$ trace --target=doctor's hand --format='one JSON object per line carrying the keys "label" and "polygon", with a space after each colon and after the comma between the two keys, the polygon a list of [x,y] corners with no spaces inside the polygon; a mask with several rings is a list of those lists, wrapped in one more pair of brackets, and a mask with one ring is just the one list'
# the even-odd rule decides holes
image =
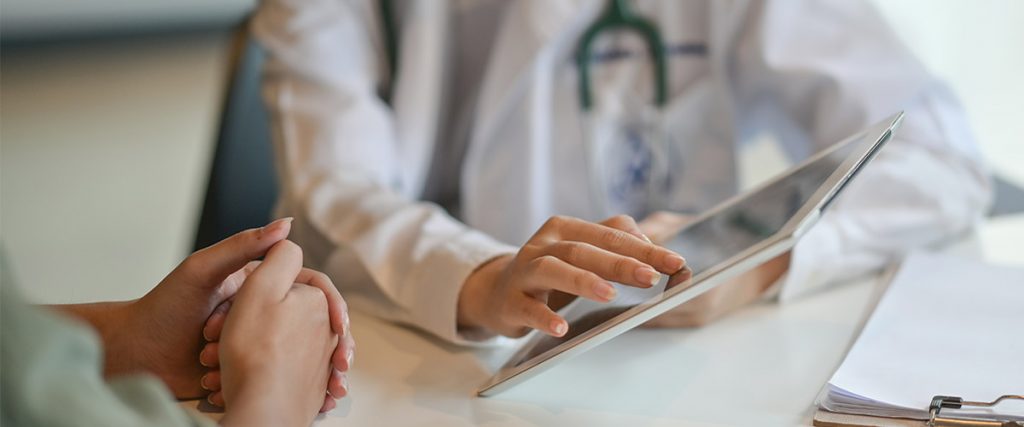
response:
{"label": "doctor's hand", "polygon": [[[789,263],[789,253],[787,252],[714,288],[695,298],[647,322],[646,327],[696,327],[705,325],[759,299],[770,286],[774,283],[787,271]],[[693,217],[669,212],[655,212],[640,222],[639,228],[657,243],[664,243],[676,234],[692,221]],[[699,247],[691,250],[700,251]]]}
{"label": "doctor's hand", "polygon": [[461,328],[480,328],[510,337],[524,336],[532,327],[553,336],[563,336],[568,330],[568,323],[554,312],[577,296],[600,302],[608,302],[615,298],[616,290],[609,281],[644,288],[657,284],[662,274],[673,274],[685,268],[685,261],[680,255],[649,242],[631,217],[620,215],[597,224],[570,217],[555,216],[548,220],[514,256],[503,256],[487,262],[468,277],[459,295],[458,308],[458,323]]}
{"label": "doctor's hand", "polygon": [[223,390],[227,411],[221,422],[224,426],[264,426],[309,425],[323,404],[326,389],[333,370],[332,359],[340,337],[332,331],[328,298],[319,287],[294,283],[302,268],[302,250],[292,242],[285,240],[274,245],[260,264],[248,274],[225,321],[220,350]]}

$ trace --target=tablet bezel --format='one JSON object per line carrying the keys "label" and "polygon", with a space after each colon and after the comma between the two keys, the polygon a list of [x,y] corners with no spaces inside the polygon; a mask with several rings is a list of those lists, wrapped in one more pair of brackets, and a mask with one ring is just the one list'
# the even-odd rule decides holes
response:
{"label": "tablet bezel", "polygon": [[[560,362],[593,348],[715,287],[733,277],[786,252],[817,221],[821,213],[842,189],[878,151],[890,138],[903,119],[904,113],[900,112],[819,152],[791,168],[789,172],[769,180],[749,191],[736,195],[697,217],[693,222],[702,221],[723,211],[770,186],[793,175],[797,169],[821,159],[854,139],[868,139],[872,133],[876,134],[871,143],[857,148],[814,193],[800,210],[791,217],[779,231],[722,262],[692,277],[689,285],[666,291],[664,298],[652,304],[639,304],[591,329],[532,358],[512,366],[507,363],[478,390],[478,396],[494,396],[554,366]],[[519,349],[508,362],[517,360],[524,349]],[[535,331],[524,340],[527,344],[531,342]],[[659,286],[670,279],[666,275]]]}

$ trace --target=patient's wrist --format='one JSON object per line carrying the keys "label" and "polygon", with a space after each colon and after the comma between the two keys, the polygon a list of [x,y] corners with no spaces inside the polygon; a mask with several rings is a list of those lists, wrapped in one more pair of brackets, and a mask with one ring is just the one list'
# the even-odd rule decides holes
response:
{"label": "patient's wrist", "polygon": [[50,308],[86,323],[99,335],[104,351],[104,367],[105,374],[120,373],[135,370],[131,363],[134,346],[130,344],[134,338],[129,330],[131,325],[135,323],[133,316],[134,301],[119,301],[117,302],[103,302],[80,304],[52,305]]}
{"label": "patient's wrist", "polygon": [[226,402],[226,412],[220,423],[223,426],[267,426],[308,425],[316,414],[304,414],[300,412],[301,408],[291,405],[293,399],[289,400],[287,396],[279,396],[275,394],[275,390],[282,390],[282,387],[277,387],[268,375],[250,375],[240,382],[238,391],[231,393],[230,400]]}
{"label": "patient's wrist", "polygon": [[220,424],[225,427],[236,426],[250,426],[257,427],[261,426],[296,425],[295,420],[290,420],[280,412],[275,410],[274,403],[271,399],[255,397],[251,398],[239,399],[228,404],[225,414],[220,420]]}
{"label": "patient's wrist", "polygon": [[[126,308],[134,301],[120,301],[118,302],[103,302],[75,304],[49,305],[50,308],[86,323],[102,335],[123,320],[126,315]],[[106,340],[106,336],[102,336]]]}

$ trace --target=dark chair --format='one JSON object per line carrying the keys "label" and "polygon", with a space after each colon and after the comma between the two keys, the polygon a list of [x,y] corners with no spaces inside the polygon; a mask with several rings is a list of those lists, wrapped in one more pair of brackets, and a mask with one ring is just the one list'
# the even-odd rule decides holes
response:
{"label": "dark chair", "polygon": [[223,104],[217,140],[195,242],[195,249],[206,247],[244,229],[261,226],[269,220],[277,194],[277,187],[267,111],[262,101],[260,89],[261,69],[266,55],[244,27],[235,36],[228,70],[229,82]]}
{"label": "dark chair", "polygon": [[994,201],[990,211],[989,215],[993,217],[1018,214],[1024,211],[1024,189],[1004,178],[998,175],[994,176]]}

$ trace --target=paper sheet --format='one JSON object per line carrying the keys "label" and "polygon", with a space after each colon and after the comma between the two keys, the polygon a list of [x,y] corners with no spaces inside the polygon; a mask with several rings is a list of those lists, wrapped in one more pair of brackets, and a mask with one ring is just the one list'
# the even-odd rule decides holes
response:
{"label": "paper sheet", "polygon": [[[1024,266],[996,266],[957,257],[916,253],[906,259],[856,342],[830,382],[831,395],[858,399],[868,406],[896,406],[926,411],[933,395],[951,395],[970,400],[991,400],[1003,394],[1024,394]],[[1024,405],[1016,402],[996,408],[996,413],[1024,417]]]}

